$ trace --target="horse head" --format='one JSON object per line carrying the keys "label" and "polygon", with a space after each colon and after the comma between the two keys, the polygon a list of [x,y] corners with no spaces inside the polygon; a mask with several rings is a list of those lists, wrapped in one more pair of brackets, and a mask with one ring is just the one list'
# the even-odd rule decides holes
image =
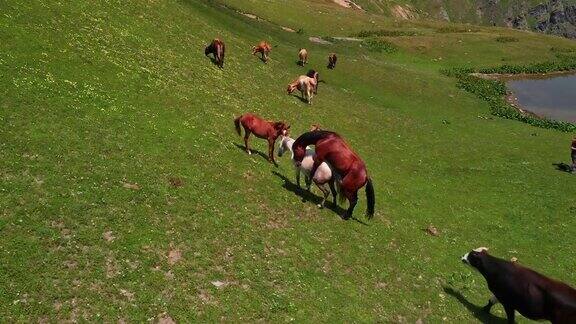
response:
{"label": "horse head", "polygon": [[321,130],[321,128],[319,124],[312,124],[310,130],[311,131],[316,131]]}
{"label": "horse head", "polygon": [[208,56],[212,51],[212,49],[213,45],[211,44],[205,47],[205,56]]}
{"label": "horse head", "polygon": [[277,152],[278,157],[282,157],[283,154],[288,150],[290,150],[288,143],[290,139],[288,136],[282,135],[281,136],[281,142]]}
{"label": "horse head", "polygon": [[287,88],[287,92],[288,94],[292,94],[296,89],[297,87],[297,83],[292,83],[290,84],[289,84]]}
{"label": "horse head", "polygon": [[276,136],[281,136],[279,135],[285,136],[287,135],[290,128],[290,125],[287,125],[283,122],[275,122],[273,126],[276,132]]}

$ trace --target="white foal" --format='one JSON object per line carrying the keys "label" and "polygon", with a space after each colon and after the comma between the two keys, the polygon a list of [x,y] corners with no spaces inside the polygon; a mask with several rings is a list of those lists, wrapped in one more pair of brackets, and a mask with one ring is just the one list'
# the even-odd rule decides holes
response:
{"label": "white foal", "polygon": [[[317,169],[312,178],[311,177],[310,172],[313,166],[315,153],[313,149],[307,147],[306,154],[299,167],[294,164],[296,171],[296,181],[298,186],[300,187],[300,173],[304,172],[307,190],[310,191],[311,182],[313,181],[322,192],[324,196],[322,201],[317,207],[323,208],[326,200],[328,197],[331,190],[334,201],[334,205],[337,205],[336,200],[337,194],[332,170],[326,162],[322,163]],[[290,151],[292,162],[294,155],[292,149],[293,144],[295,140],[287,136],[281,136],[281,143],[277,153],[280,158],[286,151]],[[329,184],[330,190],[326,188],[326,184]]]}

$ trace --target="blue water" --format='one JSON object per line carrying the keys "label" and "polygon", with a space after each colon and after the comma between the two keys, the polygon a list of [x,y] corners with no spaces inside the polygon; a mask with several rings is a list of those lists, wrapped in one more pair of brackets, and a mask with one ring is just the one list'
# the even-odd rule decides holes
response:
{"label": "blue water", "polygon": [[517,99],[518,104],[524,109],[539,115],[552,119],[576,123],[576,74],[568,74],[566,75],[557,75],[543,78],[514,80],[508,81],[507,85]]}

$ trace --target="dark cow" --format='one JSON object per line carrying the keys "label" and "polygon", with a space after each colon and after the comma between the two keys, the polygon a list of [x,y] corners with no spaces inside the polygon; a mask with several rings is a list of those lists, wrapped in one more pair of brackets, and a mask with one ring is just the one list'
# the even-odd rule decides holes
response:
{"label": "dark cow", "polygon": [[548,320],[554,323],[576,323],[576,290],[564,283],[549,278],[517,263],[504,260],[489,255],[486,248],[478,248],[464,255],[462,261],[478,270],[484,277],[493,296],[484,308],[485,312],[490,312],[491,307],[499,302],[504,306],[507,317],[509,323],[514,323],[515,311],[532,320]]}
{"label": "dark cow", "polygon": [[225,46],[224,42],[217,38],[216,38],[205,49],[205,55],[208,56],[209,54],[213,54],[214,58],[214,62],[218,67],[223,68],[224,62],[225,50]]}
{"label": "dark cow", "polygon": [[337,57],[335,53],[330,53],[328,59],[329,62],[327,68],[330,69],[334,69],[336,65],[337,61]]}

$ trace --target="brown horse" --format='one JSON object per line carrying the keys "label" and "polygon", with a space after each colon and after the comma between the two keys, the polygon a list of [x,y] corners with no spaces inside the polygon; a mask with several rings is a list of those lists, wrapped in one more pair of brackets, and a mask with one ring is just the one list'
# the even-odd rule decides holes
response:
{"label": "brown horse", "polygon": [[267,139],[268,143],[268,160],[276,165],[277,165],[274,159],[274,147],[276,139],[281,135],[287,135],[290,126],[288,126],[283,122],[277,122],[267,121],[256,115],[249,113],[240,116],[234,120],[235,128],[239,136],[241,136],[241,131],[240,126],[241,124],[245,131],[244,139],[245,147],[247,153],[251,155],[251,151],[249,147],[248,140],[251,133],[253,133],[257,138]]}
{"label": "brown horse", "polygon": [[305,48],[301,48],[299,51],[298,56],[299,58],[298,65],[303,66],[308,63],[308,53],[306,49]]}
{"label": "brown horse", "polygon": [[358,190],[366,185],[367,207],[367,216],[369,220],[374,216],[375,196],[372,180],[368,176],[365,164],[361,159],[337,133],[333,132],[320,130],[304,133],[293,143],[294,160],[296,164],[301,163],[306,154],[306,147],[310,145],[315,145],[315,151],[314,164],[310,173],[313,178],[318,167],[324,162],[328,163],[332,169],[340,178],[340,189],[343,196],[347,198],[349,202],[349,207],[343,216],[344,220],[351,217],[358,200]]}
{"label": "brown horse", "polygon": [[330,53],[328,59],[329,62],[327,68],[330,69],[334,69],[336,65],[337,61],[337,57],[335,53]]}
{"label": "brown horse", "polygon": [[208,56],[209,54],[213,54],[215,64],[221,68],[223,68],[224,62],[225,50],[225,46],[224,42],[217,38],[216,38],[205,49],[205,55]]}
{"label": "brown horse", "polygon": [[267,62],[269,58],[268,56],[271,51],[272,47],[269,43],[265,41],[261,41],[257,46],[253,46],[252,49],[252,55],[256,55],[254,54],[259,53],[261,54],[261,60],[265,62],[266,63]]}

